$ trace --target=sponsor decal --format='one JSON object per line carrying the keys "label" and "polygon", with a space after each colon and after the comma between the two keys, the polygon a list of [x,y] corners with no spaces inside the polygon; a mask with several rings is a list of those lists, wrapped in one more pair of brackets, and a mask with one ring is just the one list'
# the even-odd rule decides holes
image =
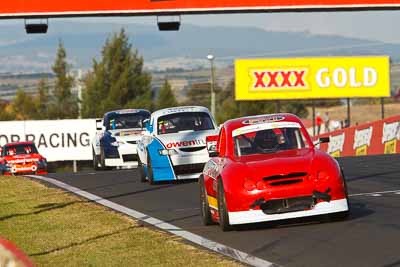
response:
{"label": "sponsor decal", "polygon": [[346,98],[361,97],[385,97],[390,96],[389,57],[311,57],[309,58],[294,58],[248,59],[239,59],[235,61],[235,100],[263,100],[298,99]]}
{"label": "sponsor decal", "polygon": [[37,166],[35,165],[19,165],[17,164],[12,166],[11,171],[12,173],[23,172],[33,172],[37,171]]}
{"label": "sponsor decal", "polygon": [[202,139],[196,139],[198,140],[182,141],[172,142],[168,143],[165,145],[167,149],[176,148],[185,147],[198,146],[202,146],[206,145],[206,141]]}
{"label": "sponsor decal", "polygon": [[131,114],[138,113],[142,110],[134,109],[123,109],[125,110],[121,110],[114,112],[117,114]]}
{"label": "sponsor decal", "polygon": [[264,123],[244,126],[240,128],[238,128],[232,131],[232,136],[235,137],[239,135],[245,134],[258,131],[271,129],[282,128],[301,128],[300,124],[296,122],[272,122],[268,123]]}
{"label": "sponsor decal", "polygon": [[252,71],[253,81],[254,79],[252,90],[280,89],[284,88],[288,89],[308,89],[308,84],[306,78],[308,71],[307,67],[302,69],[297,69],[275,70],[268,69],[264,70],[258,70]]}
{"label": "sponsor decal", "polygon": [[139,135],[143,134],[142,133],[142,131],[140,130],[133,130],[131,131],[124,131],[116,133],[115,132],[115,136],[122,136],[120,137],[124,136]]}
{"label": "sponsor decal", "polygon": [[35,162],[37,162],[40,160],[37,158],[28,158],[30,159],[26,158],[28,159],[19,159],[11,160],[7,160],[8,163],[13,164],[23,164]]}
{"label": "sponsor decal", "polygon": [[330,136],[330,141],[328,144],[328,148],[327,153],[334,157],[340,157],[342,152],[343,152],[343,149],[345,141],[345,133],[343,132],[344,133],[334,136]]}
{"label": "sponsor decal", "polygon": [[216,178],[218,176],[219,172],[219,167],[217,163],[212,160],[209,160],[206,164],[203,171],[204,175],[206,175],[212,178]]}
{"label": "sponsor decal", "polygon": [[367,155],[368,151],[368,147],[370,146],[373,132],[373,126],[369,126],[371,127],[365,129],[359,130],[355,130],[354,139],[353,149],[356,151],[356,155]]}
{"label": "sponsor decal", "polygon": [[400,123],[398,120],[397,122],[389,123],[384,123],[383,125],[382,144],[384,144],[384,154],[395,154],[396,152],[397,141],[400,140]]}
{"label": "sponsor decal", "polygon": [[270,116],[266,117],[263,117],[251,119],[246,120],[241,123],[245,124],[258,124],[272,122],[281,121],[285,119],[285,117],[283,116]]}
{"label": "sponsor decal", "polygon": [[368,67],[361,69],[362,76],[358,81],[357,76],[357,69],[353,67],[348,69],[342,68],[336,68],[331,70],[328,68],[322,68],[317,71],[315,79],[319,87],[323,88],[327,88],[332,85],[338,88],[343,88],[347,86],[351,88],[372,87],[376,85],[378,75],[376,69]]}
{"label": "sponsor decal", "polygon": [[175,113],[187,112],[191,112],[200,111],[198,112],[205,111],[196,107],[177,107],[175,108],[169,108],[162,113],[162,115],[170,114]]}

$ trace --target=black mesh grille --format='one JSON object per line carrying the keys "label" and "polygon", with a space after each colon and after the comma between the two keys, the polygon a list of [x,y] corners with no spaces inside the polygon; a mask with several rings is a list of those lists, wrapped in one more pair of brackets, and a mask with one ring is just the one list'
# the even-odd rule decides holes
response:
{"label": "black mesh grille", "polygon": [[137,141],[127,141],[127,143],[132,144],[137,144],[139,142]]}
{"label": "black mesh grille", "polygon": [[263,179],[264,181],[268,181],[284,179],[288,179],[292,178],[303,177],[307,175],[307,173],[305,172],[297,172],[295,173],[291,173],[284,175],[276,175],[265,177]]}
{"label": "black mesh grille", "polygon": [[122,155],[123,161],[126,162],[134,161],[138,161],[138,155],[136,154],[129,154],[125,155]]}
{"label": "black mesh grille", "polygon": [[315,202],[314,203],[314,198],[311,196],[306,196],[304,197],[291,198],[283,199],[278,199],[267,201],[260,205],[261,210],[265,213],[268,214],[275,214],[289,212],[308,210],[312,208]]}
{"label": "black mesh grille", "polygon": [[174,166],[173,167],[175,174],[175,175],[190,174],[196,173],[200,173],[203,171],[205,163],[200,163],[198,164],[190,164]]}

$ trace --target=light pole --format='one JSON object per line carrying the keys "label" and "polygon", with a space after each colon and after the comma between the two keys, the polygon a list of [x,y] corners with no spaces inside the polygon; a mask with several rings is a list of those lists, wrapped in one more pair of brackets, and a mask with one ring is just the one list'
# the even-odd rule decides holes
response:
{"label": "light pole", "polygon": [[214,56],[211,54],[210,53],[207,57],[207,58],[210,62],[211,66],[211,79],[210,83],[211,91],[211,113],[214,118],[215,118],[215,90],[214,86],[215,82],[214,73]]}

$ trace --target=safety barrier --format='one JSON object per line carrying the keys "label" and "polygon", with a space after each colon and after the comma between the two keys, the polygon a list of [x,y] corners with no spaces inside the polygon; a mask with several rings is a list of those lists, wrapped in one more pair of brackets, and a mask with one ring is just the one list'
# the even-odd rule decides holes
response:
{"label": "safety barrier", "polygon": [[335,157],[368,155],[391,154],[400,153],[400,116],[394,116],[389,118],[339,130],[317,136],[313,139],[316,140],[321,137],[330,137],[330,142],[328,143],[320,144],[320,149]]}

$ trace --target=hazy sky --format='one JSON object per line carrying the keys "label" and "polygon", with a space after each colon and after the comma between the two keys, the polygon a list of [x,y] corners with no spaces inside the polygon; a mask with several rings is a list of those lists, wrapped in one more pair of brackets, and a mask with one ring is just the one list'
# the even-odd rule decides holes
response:
{"label": "hazy sky", "polygon": [[[183,27],[187,23],[197,25],[204,25],[208,26],[212,25],[233,26],[252,26],[275,31],[307,31],[317,34],[331,34],[375,40],[400,43],[400,33],[399,29],[400,21],[400,11],[365,11],[361,12],[327,12],[305,13],[274,13],[252,14],[205,15],[188,15],[182,16]],[[108,21],[122,23],[156,23],[156,17],[126,17],[124,18],[107,18],[73,19],[82,21],[93,22],[97,20],[104,22]],[[0,21],[0,26],[6,26],[7,23],[21,23],[21,21]]]}

